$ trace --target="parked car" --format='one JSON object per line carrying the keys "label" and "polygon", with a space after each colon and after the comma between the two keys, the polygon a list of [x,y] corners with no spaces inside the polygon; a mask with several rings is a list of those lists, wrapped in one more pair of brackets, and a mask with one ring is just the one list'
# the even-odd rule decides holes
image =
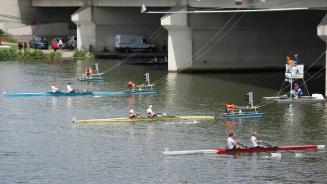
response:
{"label": "parked car", "polygon": [[67,47],[67,43],[61,38],[53,38],[51,44],[52,46],[52,43],[56,42],[58,44],[58,48],[62,49],[66,49]]}
{"label": "parked car", "polygon": [[46,39],[45,38],[45,37],[38,36],[34,36],[30,42],[30,48],[39,49],[48,49],[48,43]]}
{"label": "parked car", "polygon": [[153,44],[148,43],[148,42],[144,36],[138,35],[119,34],[115,36],[115,49],[119,51],[125,52],[129,52],[137,50],[148,52],[153,52],[156,48],[157,47]]}

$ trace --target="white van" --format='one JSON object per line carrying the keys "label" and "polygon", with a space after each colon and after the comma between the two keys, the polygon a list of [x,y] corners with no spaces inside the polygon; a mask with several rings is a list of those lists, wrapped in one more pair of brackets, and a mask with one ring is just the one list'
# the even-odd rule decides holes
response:
{"label": "white van", "polygon": [[119,51],[125,52],[138,51],[153,52],[156,48],[156,46],[152,44],[147,43],[147,41],[144,36],[138,35],[131,35],[123,34],[119,34],[115,36],[115,49]]}

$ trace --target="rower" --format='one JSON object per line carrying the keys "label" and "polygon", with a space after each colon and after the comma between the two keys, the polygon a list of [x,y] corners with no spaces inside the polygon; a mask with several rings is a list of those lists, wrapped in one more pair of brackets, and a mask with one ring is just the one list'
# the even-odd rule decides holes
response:
{"label": "rower", "polygon": [[91,67],[87,67],[85,70],[85,74],[88,79],[91,79],[92,77],[92,71]]}
{"label": "rower", "polygon": [[251,139],[251,148],[264,148],[264,146],[259,144],[261,141],[262,140],[257,140],[257,133],[255,132],[253,132],[250,141]]}
{"label": "rower", "polygon": [[68,83],[67,86],[67,93],[74,92],[74,90],[70,85],[70,83]]}
{"label": "rower", "polygon": [[233,135],[235,134],[231,133],[228,135],[227,142],[227,148],[230,149],[236,149],[238,144],[238,141],[235,139],[234,139]]}
{"label": "rower", "polygon": [[53,83],[51,87],[52,93],[57,93],[55,92],[59,91],[59,88],[56,87],[54,83]]}
{"label": "rower", "polygon": [[148,109],[147,110],[147,116],[150,117],[156,117],[157,115],[156,114],[152,109],[152,105],[149,105]]}
{"label": "rower", "polygon": [[132,107],[129,112],[129,118],[132,118],[137,117],[136,113],[134,112],[133,107]]}
{"label": "rower", "polygon": [[227,113],[236,109],[236,105],[234,104],[225,104],[225,112]]}
{"label": "rower", "polygon": [[134,83],[131,81],[128,82],[128,87],[130,88],[134,88],[135,87],[135,83]]}

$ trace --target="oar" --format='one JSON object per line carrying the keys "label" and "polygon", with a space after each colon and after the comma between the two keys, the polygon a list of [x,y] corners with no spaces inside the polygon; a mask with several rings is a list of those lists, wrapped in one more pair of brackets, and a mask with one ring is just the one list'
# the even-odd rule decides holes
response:
{"label": "oar", "polygon": [[168,115],[164,112],[160,113],[156,113],[157,117],[164,117]]}
{"label": "oar", "polygon": [[277,147],[271,144],[266,142],[260,141],[260,142],[269,146],[270,147]]}
{"label": "oar", "polygon": [[238,141],[238,144],[243,147],[246,148],[247,148],[249,147],[243,144]]}
{"label": "oar", "polygon": [[[274,158],[279,158],[279,160],[282,156],[283,155],[279,152],[277,153],[270,153],[271,157]],[[266,145],[267,145],[272,148],[272,147],[276,147],[275,146],[271,144],[266,142],[260,141],[262,143]]]}
{"label": "oar", "polygon": [[[283,150],[283,151],[294,154],[295,157],[301,157],[304,155],[301,153],[295,153],[291,151],[287,150]],[[271,147],[276,147],[274,146],[269,143],[261,141],[261,143],[265,144]],[[274,157],[275,157],[273,153],[271,154],[273,158]],[[277,157],[281,157],[281,153],[280,155],[277,155]]]}
{"label": "oar", "polygon": [[170,151],[169,148],[165,148],[165,149],[162,153],[165,155],[180,155],[195,154],[216,154],[217,152],[218,151],[214,149],[212,150],[192,150],[176,151]]}

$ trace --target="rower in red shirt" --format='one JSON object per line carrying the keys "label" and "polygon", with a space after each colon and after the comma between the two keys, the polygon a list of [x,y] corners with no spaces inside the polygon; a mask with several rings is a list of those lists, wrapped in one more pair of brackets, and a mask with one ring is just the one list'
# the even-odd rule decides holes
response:
{"label": "rower in red shirt", "polygon": [[87,78],[91,79],[92,74],[92,70],[91,67],[87,67],[85,70],[85,75],[86,73]]}

